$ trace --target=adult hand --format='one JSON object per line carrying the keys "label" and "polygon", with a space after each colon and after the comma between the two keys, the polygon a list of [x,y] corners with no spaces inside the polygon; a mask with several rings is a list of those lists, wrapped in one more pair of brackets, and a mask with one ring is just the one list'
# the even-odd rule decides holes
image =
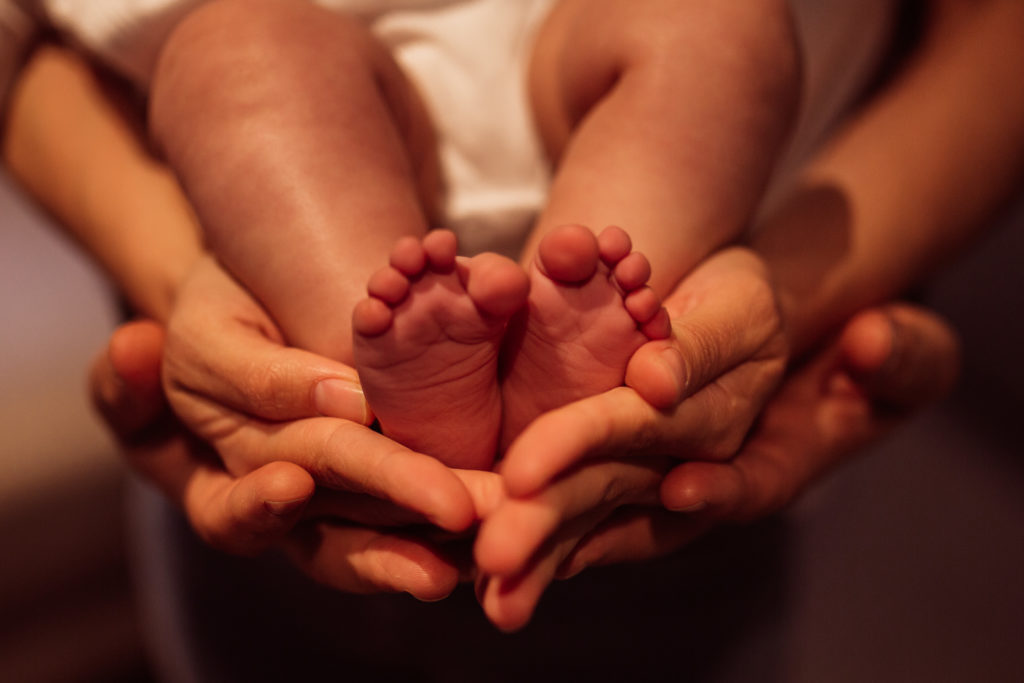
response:
{"label": "adult hand", "polygon": [[111,337],[107,349],[96,358],[92,368],[90,386],[95,406],[117,437],[131,465],[185,510],[194,529],[208,544],[227,552],[244,555],[256,555],[280,539],[298,520],[314,489],[314,481],[302,468],[288,463],[271,463],[240,478],[229,476],[204,447],[189,436],[172,415],[164,399],[160,381],[160,363],[164,342],[164,329],[154,322],[141,321],[122,325]]}
{"label": "adult hand", "polygon": [[648,342],[635,353],[628,366],[624,386],[537,417],[510,446],[498,468],[512,497],[522,497],[535,492],[581,460],[620,456],[624,453],[646,456],[669,455],[681,459],[725,460],[735,454],[760,410],[780,381],[787,363],[787,345],[772,284],[760,259],[747,249],[731,248],[711,256],[684,279],[664,302],[674,329],[671,339]]}
{"label": "adult hand", "polygon": [[[658,475],[672,464],[669,458],[592,462],[577,453],[581,465],[535,495],[507,501],[485,519],[477,544],[477,561],[491,576],[480,586],[480,600],[489,617],[502,628],[513,629],[525,625],[550,580],[572,576],[588,566],[646,559],[676,550],[719,523],[750,521],[783,507],[822,472],[886,430],[906,414],[943,395],[951,387],[958,367],[956,339],[947,326],[932,314],[908,306],[893,305],[860,314],[849,321],[839,338],[787,378],[779,393],[771,399],[740,453],[727,463],[691,462],[676,466],[664,479]],[[567,430],[592,416],[597,398],[606,409],[629,394],[617,389],[620,399],[597,397],[572,404],[555,413]],[[628,419],[619,421],[612,409],[606,436],[627,455],[637,451],[636,424]],[[642,506],[657,498],[658,487],[665,504],[685,514]],[[631,462],[643,464],[647,472],[610,469]]]}
{"label": "adult hand", "polygon": [[762,416],[741,452],[728,463],[687,463],[674,470],[662,485],[662,496],[669,507],[692,511],[689,515],[667,512],[625,515],[596,530],[577,547],[561,568],[561,576],[571,576],[589,566],[635,560],[661,555],[688,542],[708,528],[726,522],[748,522],[783,508],[822,474],[899,423],[909,415],[946,395],[952,389],[959,370],[959,345],[954,331],[934,313],[904,304],[893,304],[863,312],[850,320],[835,341],[790,375],[778,394],[767,405]]}
{"label": "adult hand", "polygon": [[492,578],[481,596],[485,610],[497,625],[509,629],[523,624],[566,553],[588,532],[621,505],[657,505],[657,488],[667,471],[682,458],[726,459],[734,454],[765,401],[777,385],[786,364],[786,346],[773,289],[761,261],[749,250],[734,247],[712,256],[687,277],[664,302],[673,324],[673,338],[648,343],[631,358],[626,375],[627,385],[538,417],[510,446],[499,468],[511,498],[485,519],[474,551],[481,572]]}
{"label": "adult hand", "polygon": [[446,530],[463,531],[476,519],[471,498],[456,474],[432,457],[416,453],[364,426],[370,419],[354,370],[346,365],[284,345],[283,337],[264,310],[210,258],[203,258],[182,285],[169,323],[163,362],[164,389],[176,414],[195,435],[213,446],[229,472],[239,476],[276,461],[292,462],[309,472],[321,487],[354,494],[346,497],[357,511],[365,508],[367,497],[388,501]]}
{"label": "adult hand", "polygon": [[[209,262],[183,287],[176,325],[183,351],[165,375],[183,395],[184,412],[199,419],[198,430],[210,429],[227,457],[237,457],[238,474],[228,473],[214,451],[190,436],[169,411],[160,388],[160,365],[166,339],[162,328],[153,323],[132,323],[117,331],[93,370],[93,391],[98,407],[121,438],[130,462],[184,509],[196,531],[214,547],[234,553],[254,554],[279,543],[287,545],[295,562],[312,577],[337,588],[353,592],[406,591],[422,599],[438,599],[454,589],[462,571],[436,544],[424,538],[321,521],[325,514],[378,525],[435,522],[446,529],[462,530],[477,517],[468,489],[483,500],[498,490],[496,476],[447,470],[432,458],[411,452],[345,418],[368,419],[360,400],[353,401],[354,373],[346,366],[280,345],[276,329],[253,301]],[[346,491],[313,493],[314,480],[309,471]],[[410,467],[433,483],[433,489],[410,477]],[[311,518],[298,533],[288,533],[302,517]],[[323,387],[333,379],[342,383],[341,390]],[[304,417],[284,426],[277,421]]]}

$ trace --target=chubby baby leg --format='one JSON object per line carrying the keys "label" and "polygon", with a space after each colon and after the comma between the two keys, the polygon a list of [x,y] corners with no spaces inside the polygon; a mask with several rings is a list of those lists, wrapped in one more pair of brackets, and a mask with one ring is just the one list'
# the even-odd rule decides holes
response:
{"label": "chubby baby leg", "polygon": [[355,361],[365,393],[386,435],[418,451],[435,456],[452,467],[489,469],[495,456],[502,412],[497,370],[501,340],[510,317],[524,306],[529,286],[527,276],[514,261],[489,252],[472,258],[456,258],[456,237],[449,231],[433,231],[421,240],[408,237],[399,241],[391,252],[390,265],[371,276],[368,288],[370,296],[357,304],[353,316]]}
{"label": "chubby baby leg", "polygon": [[502,387],[503,404],[502,447],[507,446],[529,422],[542,413],[571,402],[622,385],[629,360],[636,350],[648,340],[667,338],[670,332],[668,317],[658,297],[647,284],[651,268],[645,256],[632,250],[629,236],[618,227],[608,227],[597,236],[579,224],[555,228],[541,240],[536,258],[528,269],[531,284],[526,310],[514,319],[504,345]]}
{"label": "chubby baby leg", "polygon": [[291,344],[345,361],[351,360],[351,313],[375,264],[383,260],[398,236],[425,234],[429,202],[437,175],[433,134],[424,107],[390,55],[358,20],[308,3],[273,0],[220,0],[202,4],[177,27],[165,45],[153,82],[150,113],[151,132],[178,175],[196,211],[209,246],[224,265],[267,308]]}
{"label": "chubby baby leg", "polygon": [[557,167],[549,200],[527,249],[530,255],[548,231],[568,223],[623,226],[652,264],[651,286],[664,297],[687,272],[714,250],[737,239],[751,219],[796,113],[800,87],[799,52],[786,1],[724,2],[717,0],[652,0],[644,3],[615,0],[561,0],[539,32],[530,72],[530,92],[541,137]]}

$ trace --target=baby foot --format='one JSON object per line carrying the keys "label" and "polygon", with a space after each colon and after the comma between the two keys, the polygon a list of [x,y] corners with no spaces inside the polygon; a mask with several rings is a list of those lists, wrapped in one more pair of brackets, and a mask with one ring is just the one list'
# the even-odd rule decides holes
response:
{"label": "baby foot", "polygon": [[456,256],[456,241],[453,232],[433,231],[420,240],[410,237],[401,239],[391,251],[390,265],[373,274],[368,285],[369,297],[356,305],[353,316],[355,362],[368,401],[386,435],[417,451],[432,455],[450,466],[462,468],[489,468],[494,458],[501,419],[501,399],[497,378],[497,361],[502,337],[509,317],[524,305],[530,281],[516,262],[495,254],[484,254],[468,259]]}
{"label": "baby foot", "polygon": [[512,321],[503,352],[502,394],[504,410],[501,444],[503,450],[537,415],[560,406],[622,385],[629,357],[645,342],[670,336],[669,320],[659,298],[646,284],[650,276],[650,264],[640,252],[632,252],[629,236],[620,228],[608,227],[596,238],[590,230],[577,224],[559,227],[544,237],[529,272],[530,288],[526,312]]}

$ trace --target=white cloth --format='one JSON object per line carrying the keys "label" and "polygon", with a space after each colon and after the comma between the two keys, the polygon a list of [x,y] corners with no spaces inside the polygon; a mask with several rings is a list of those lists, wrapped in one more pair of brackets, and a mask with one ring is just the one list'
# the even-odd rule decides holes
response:
{"label": "white cloth", "polygon": [[[443,208],[445,224],[459,234],[461,249],[468,254],[487,249],[516,253],[546,195],[549,178],[543,151],[534,129],[526,91],[526,74],[534,33],[554,0],[316,0],[317,4],[361,17],[389,49],[423,96],[438,132],[440,161],[447,191]],[[55,27],[69,38],[143,90],[147,88],[163,43],[181,19],[205,0],[35,0]]]}
{"label": "white cloth", "polygon": [[[536,29],[555,0],[315,0],[319,5],[360,16],[389,48],[421,92],[438,130],[442,168],[448,192],[444,206],[446,225],[459,233],[461,247],[467,254],[487,249],[515,254],[545,197],[549,180],[546,161],[534,129],[526,91],[526,67]],[[805,56],[806,74],[805,98],[799,125],[769,195],[778,196],[788,175],[828,133],[873,72],[886,45],[897,0],[790,0]],[[202,0],[0,0],[0,33],[11,38],[0,44],[0,76],[13,70],[33,27],[25,18],[33,12],[46,16],[56,28],[144,90],[147,86],[162,45],[177,23]]]}

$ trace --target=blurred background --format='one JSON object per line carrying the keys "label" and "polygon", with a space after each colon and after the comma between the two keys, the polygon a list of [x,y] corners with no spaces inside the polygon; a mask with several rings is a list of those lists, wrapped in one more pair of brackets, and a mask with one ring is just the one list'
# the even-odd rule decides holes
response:
{"label": "blurred background", "polygon": [[[772,617],[736,636],[751,655],[719,662],[707,680],[851,681],[1024,681],[1024,418],[1024,360],[1024,202],[987,241],[930,285],[923,296],[956,322],[965,341],[965,374],[955,396],[900,428],[892,436],[822,482],[785,515],[787,533],[784,590],[773,599]],[[90,410],[85,390],[88,364],[118,320],[115,299],[100,275],[3,176],[0,180],[0,598],[0,681],[148,681],[140,624],[134,609],[121,494],[125,475],[113,444]],[[775,671],[770,675],[756,663],[768,648]]]}
{"label": "blurred background", "polygon": [[93,414],[85,392],[87,367],[116,323],[115,299],[100,275],[3,176],[0,186],[0,549],[0,681],[43,681],[134,680],[144,668],[125,555],[122,491],[124,474],[113,443]]}

